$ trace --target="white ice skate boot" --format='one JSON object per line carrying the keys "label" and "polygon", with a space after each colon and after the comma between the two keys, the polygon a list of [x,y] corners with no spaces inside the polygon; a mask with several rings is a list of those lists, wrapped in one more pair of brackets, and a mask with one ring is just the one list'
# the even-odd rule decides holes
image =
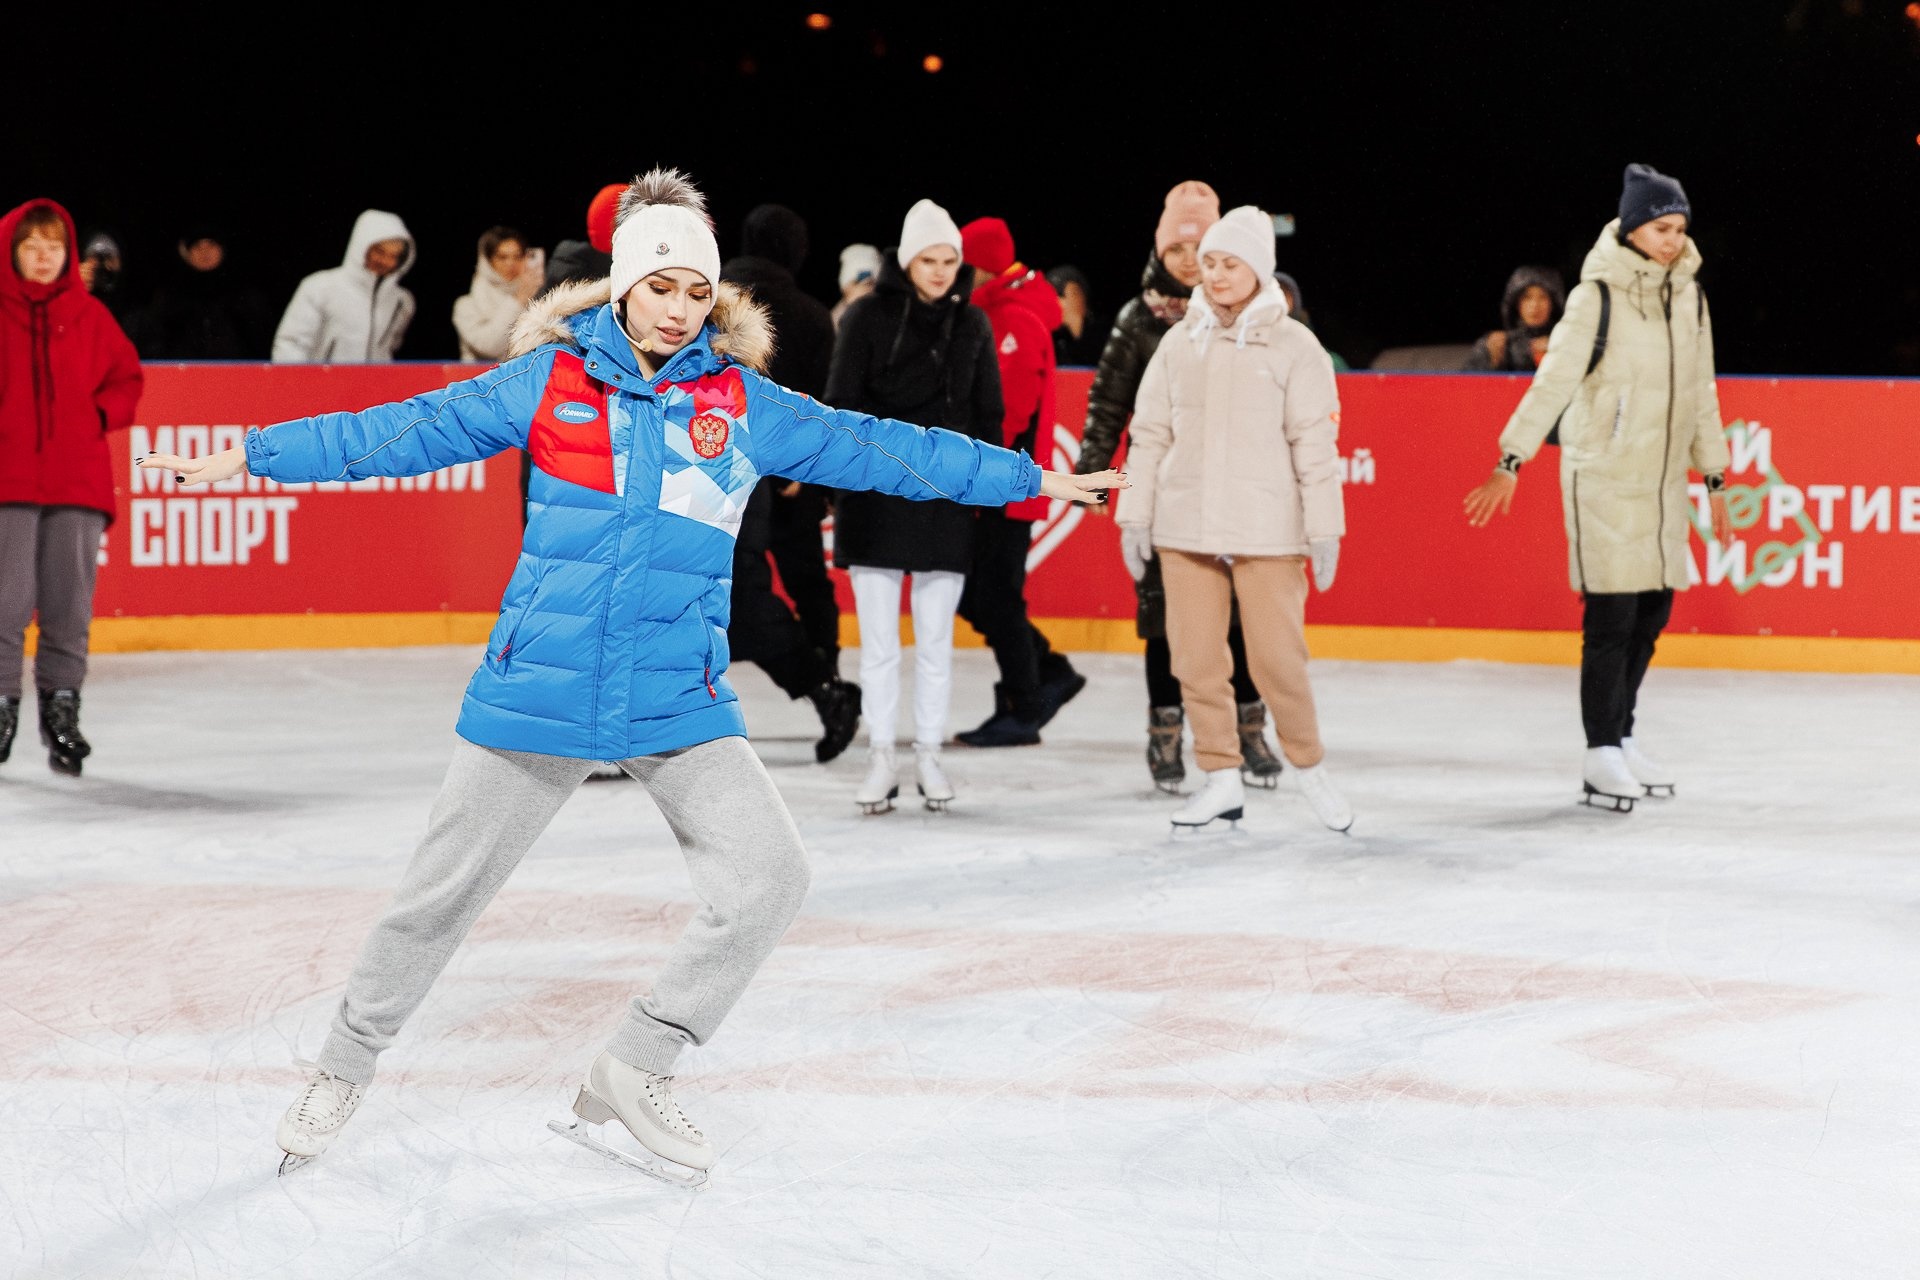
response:
{"label": "white ice skate boot", "polygon": [[1621,752],[1630,773],[1644,787],[1647,796],[1669,798],[1675,796],[1675,779],[1669,770],[1659,762],[1646,755],[1631,735],[1621,740]]}
{"label": "white ice skate boot", "polygon": [[[677,1185],[696,1189],[705,1185],[714,1157],[713,1147],[683,1113],[670,1091],[671,1078],[630,1066],[604,1051],[595,1058],[571,1108],[579,1120],[572,1124],[550,1121],[549,1129],[615,1162]],[[653,1163],[608,1146],[587,1132],[586,1125],[602,1125],[616,1120],[658,1161]]]}
{"label": "white ice skate boot", "polygon": [[277,1131],[278,1146],[286,1153],[278,1172],[283,1175],[303,1165],[324,1151],[356,1109],[364,1093],[362,1087],[330,1074],[309,1063],[301,1062],[300,1066],[313,1068],[313,1077],[280,1120]]}
{"label": "white ice skate boot", "polygon": [[865,814],[880,814],[890,811],[899,793],[894,747],[890,745],[870,747],[868,773],[856,793],[856,800]]}
{"label": "white ice skate boot", "polygon": [[1320,821],[1331,830],[1344,833],[1349,830],[1353,822],[1353,814],[1350,807],[1329,776],[1324,761],[1309,768],[1295,766],[1294,772],[1300,792],[1305,796]]}
{"label": "white ice skate boot", "polygon": [[918,789],[928,810],[943,813],[954,796],[954,790],[941,764],[940,747],[915,744],[915,770]]}
{"label": "white ice skate boot", "polygon": [[1631,811],[1636,798],[1646,793],[1644,788],[1630,770],[1621,747],[1603,747],[1587,748],[1583,769],[1584,789],[1582,803],[1623,813]]}
{"label": "white ice skate boot", "polygon": [[1243,817],[1244,786],[1238,765],[1223,769],[1203,772],[1205,783],[1201,789],[1191,794],[1184,805],[1172,815],[1171,821],[1177,831],[1201,828],[1220,817],[1233,824]]}

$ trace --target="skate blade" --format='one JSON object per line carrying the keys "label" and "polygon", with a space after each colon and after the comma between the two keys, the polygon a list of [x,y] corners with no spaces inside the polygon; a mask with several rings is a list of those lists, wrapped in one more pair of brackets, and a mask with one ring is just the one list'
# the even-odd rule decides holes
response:
{"label": "skate blade", "polygon": [[893,801],[898,798],[900,788],[896,786],[889,791],[885,799],[877,801],[857,801],[861,808],[863,814],[872,815],[883,814],[889,812],[894,808]]}
{"label": "skate blade", "polygon": [[919,791],[926,809],[933,812],[946,812],[953,797],[938,797],[928,796],[922,787]]}
{"label": "skate blade", "polygon": [[306,1165],[317,1157],[305,1156],[287,1153],[280,1163],[277,1176],[284,1176]]}
{"label": "skate blade", "polygon": [[1198,833],[1208,830],[1215,821],[1226,821],[1228,830],[1237,830],[1238,823],[1243,817],[1244,808],[1235,808],[1218,814],[1200,823],[1182,822],[1176,819],[1170,820],[1175,836],[1184,833]]}
{"label": "skate blade", "polygon": [[1584,784],[1584,793],[1581,799],[1582,804],[1608,811],[1622,813],[1629,813],[1633,810],[1634,798],[1601,792],[1590,784]]}
{"label": "skate blade", "polygon": [[1646,796],[1650,798],[1675,798],[1675,784],[1643,784]]}
{"label": "skate blade", "polygon": [[688,1190],[701,1190],[709,1184],[708,1171],[694,1169],[659,1157],[643,1158],[608,1146],[589,1131],[593,1127],[580,1119],[570,1123],[554,1120],[547,1123],[549,1130],[617,1165],[637,1171],[662,1182]]}
{"label": "skate blade", "polygon": [[1268,789],[1277,789],[1279,785],[1280,775],[1276,774],[1264,776],[1243,772],[1242,776],[1244,785]]}

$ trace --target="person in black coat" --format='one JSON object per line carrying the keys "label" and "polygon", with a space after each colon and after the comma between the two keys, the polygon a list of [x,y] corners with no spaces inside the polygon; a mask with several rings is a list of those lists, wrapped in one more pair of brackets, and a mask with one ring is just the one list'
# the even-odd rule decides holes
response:
{"label": "person in black coat", "polygon": [[162,280],[133,320],[142,359],[196,361],[266,361],[270,357],[273,334],[278,317],[263,291],[235,277],[227,257],[226,238],[211,226],[195,225],[183,232],[176,246],[178,260],[165,269]]}
{"label": "person in black coat", "polygon": [[[917,782],[930,807],[941,808],[952,795],[939,759],[950,719],[953,621],[971,559],[974,519],[972,509],[947,500],[909,501],[875,493],[840,493],[834,504],[834,560],[849,573],[861,626],[860,683],[869,738],[869,772],[856,798],[868,812],[884,812],[897,789],[893,750],[900,693],[899,604],[903,578],[910,577],[915,646],[914,737]],[[845,311],[839,326],[826,393],[828,403],[998,442],[1004,410],[991,326],[984,312],[969,305],[970,277],[962,268],[960,228],[939,204],[923,199],[907,213],[898,247],[884,255],[875,290]]]}
{"label": "person in black coat", "polygon": [[[756,662],[790,698],[809,697],[820,714],[824,733],[815,746],[816,759],[824,763],[842,754],[858,730],[861,700],[859,687],[838,677],[839,607],[826,568],[822,526],[826,513],[824,490],[770,475],[761,479],[750,496],[735,545],[729,641],[734,659]],[[777,383],[819,399],[826,388],[835,333],[827,305],[799,289],[795,274],[805,259],[809,241],[804,220],[789,207],[768,203],[753,208],[743,222],[739,254],[721,265],[721,279],[744,287],[770,312],[776,343],[768,372]],[[777,567],[791,606],[773,588],[773,568]]]}

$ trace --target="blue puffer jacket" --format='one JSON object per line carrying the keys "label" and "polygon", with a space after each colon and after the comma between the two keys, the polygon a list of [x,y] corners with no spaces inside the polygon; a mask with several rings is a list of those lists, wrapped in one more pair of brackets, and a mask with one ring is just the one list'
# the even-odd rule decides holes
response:
{"label": "blue puffer jacket", "polygon": [[732,550],[745,504],[763,473],[839,489],[869,489],[916,499],[944,498],[993,508],[1036,495],[1042,474],[1029,457],[955,433],[826,407],[761,375],[773,338],[764,310],[730,285],[721,284],[710,322],[649,382],[611,311],[605,280],[562,287],[538,302],[515,328],[516,355],[480,376],[402,402],[284,422],[247,433],[247,466],[253,474],[288,483],[415,475],[524,446],[535,462],[523,545],[482,663],[469,683],[456,731],[478,745],[603,761],[652,754],[746,732],[736,695],[726,681]]}

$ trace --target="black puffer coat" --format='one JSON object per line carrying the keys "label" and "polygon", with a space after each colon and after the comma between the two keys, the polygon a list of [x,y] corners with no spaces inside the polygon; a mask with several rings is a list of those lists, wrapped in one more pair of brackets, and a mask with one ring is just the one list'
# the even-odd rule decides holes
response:
{"label": "black puffer coat", "polygon": [[1102,351],[1088,395],[1088,406],[1076,470],[1083,475],[1106,469],[1117,451],[1142,377],[1170,323],[1157,317],[1144,296],[1149,291],[1168,299],[1186,299],[1191,291],[1168,274],[1157,253],[1151,253],[1141,280],[1141,293],[1128,301],[1119,312]]}
{"label": "black puffer coat", "polygon": [[[892,249],[887,249],[874,291],[853,303],[841,317],[824,399],[835,407],[885,416],[999,443],[1004,409],[990,321],[982,310],[969,304],[968,273],[963,269],[952,288],[933,304],[920,301]],[[972,508],[946,500],[915,501],[874,492],[838,493],[834,518],[834,561],[837,566],[964,572],[969,570],[975,514]]]}
{"label": "black puffer coat", "polygon": [[[1129,300],[1117,315],[1091,383],[1076,472],[1083,474],[1107,469],[1119,448],[1144,372],[1172,323],[1156,315],[1146,296],[1151,292],[1165,299],[1187,299],[1192,291],[1173,278],[1154,251],[1141,277],[1141,293]],[[1136,584],[1136,634],[1144,639],[1158,639],[1165,635],[1165,600],[1159,558],[1149,559],[1145,575]]]}

